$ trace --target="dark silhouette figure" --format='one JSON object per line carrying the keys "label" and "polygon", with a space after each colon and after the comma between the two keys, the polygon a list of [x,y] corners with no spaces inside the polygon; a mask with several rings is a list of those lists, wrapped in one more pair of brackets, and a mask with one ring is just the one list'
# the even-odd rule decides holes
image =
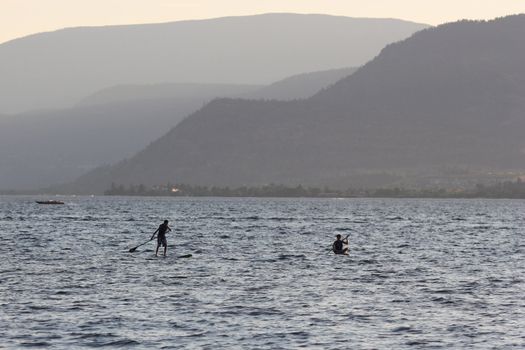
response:
{"label": "dark silhouette figure", "polygon": [[155,256],[158,256],[158,251],[161,244],[164,248],[164,254],[162,255],[166,256],[167,248],[167,244],[166,233],[167,231],[171,231],[171,229],[168,225],[168,220],[164,220],[164,221],[153,234],[151,238],[151,241],[154,237],[156,233],[157,234],[158,232],[157,239],[157,244]]}
{"label": "dark silhouette figure", "polygon": [[341,239],[341,235],[337,233],[336,237],[336,241],[333,242],[332,249],[335,254],[341,254],[348,255],[348,247],[344,247],[344,245],[348,245],[348,236],[347,236],[343,239]]}

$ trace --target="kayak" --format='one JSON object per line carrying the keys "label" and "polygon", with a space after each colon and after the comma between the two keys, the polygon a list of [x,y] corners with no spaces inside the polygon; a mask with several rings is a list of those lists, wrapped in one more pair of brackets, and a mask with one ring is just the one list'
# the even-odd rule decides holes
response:
{"label": "kayak", "polygon": [[44,201],[36,201],[36,203],[41,204],[47,204],[58,205],[56,204],[60,205],[64,204],[64,202],[56,200],[46,200]]}

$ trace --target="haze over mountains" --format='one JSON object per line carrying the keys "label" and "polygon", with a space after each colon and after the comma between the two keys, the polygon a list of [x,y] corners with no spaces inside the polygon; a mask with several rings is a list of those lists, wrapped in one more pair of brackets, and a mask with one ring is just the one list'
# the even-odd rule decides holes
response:
{"label": "haze over mountains", "polygon": [[[235,97],[287,100],[310,97],[321,89],[352,73],[354,68],[328,69],[342,62],[364,62],[377,54],[384,45],[403,38],[426,25],[394,20],[358,19],[318,15],[270,14],[266,15],[148,25],[93,28],[76,28],[35,35],[0,45],[0,111],[19,110],[70,104],[74,107],[29,112],[0,116],[0,190],[27,190],[70,181],[89,170],[101,165],[112,163],[131,156],[162,135],[182,119],[216,97]],[[297,72],[311,66],[327,69],[311,73],[295,75],[269,85],[254,84],[285,72]],[[219,74],[226,80],[250,82],[246,84],[216,83]],[[277,38],[271,36],[276,29],[285,32]],[[255,57],[263,49],[264,57]],[[254,42],[246,43],[250,37]]]}
{"label": "haze over mountains", "polygon": [[217,97],[239,96],[256,99],[269,98],[286,100],[302,98],[306,98],[352,73],[356,69],[347,68],[296,75],[267,86],[215,84],[166,84],[121,86],[105,89],[82,100],[77,107],[68,109],[8,116],[0,119],[0,189],[22,190],[32,189],[71,181],[87,171],[104,164],[114,163],[132,155],[145,147],[151,142],[164,134],[186,116],[194,112],[208,102]]}
{"label": "haze over mountains", "polygon": [[99,90],[117,85],[170,83],[175,82],[245,84],[268,84],[294,74],[361,65],[377,54],[385,44],[405,38],[426,25],[391,19],[365,19],[319,15],[268,14],[262,15],[158,24],[72,28],[30,36],[4,43],[0,47],[0,114],[15,113],[38,109],[66,107]]}
{"label": "haze over mountains", "polygon": [[270,99],[285,100],[302,99],[310,97],[324,88],[353,73],[357,68],[341,68],[300,74],[288,77],[268,85],[242,85],[220,84],[174,83],[131,85],[119,85],[104,89],[86,97],[79,102],[78,106],[95,105],[135,100],[170,98],[183,99],[190,99],[200,96],[209,98],[235,96],[251,99]]}
{"label": "haze over mountains", "polygon": [[380,55],[350,76],[306,100],[286,102],[231,99],[215,100],[182,122],[167,134],[133,157],[114,166],[102,168],[83,176],[68,189],[78,191],[97,192],[108,188],[111,183],[155,185],[169,183],[240,186],[272,183],[339,186],[407,184],[422,184],[431,176],[442,175],[441,181],[446,181],[447,172],[463,172],[475,179],[496,172],[525,171],[525,70],[522,65],[525,60],[525,15],[517,15],[486,22],[463,21],[421,31],[404,41],[387,46]]}
{"label": "haze over mountains", "polygon": [[349,76],[355,72],[357,68],[343,68],[324,71],[306,73],[292,76],[284,79],[241,96],[248,99],[273,99],[283,101],[298,99],[303,99],[311,97],[322,89],[331,85],[343,78]]}
{"label": "haze over mountains", "polygon": [[182,100],[199,98],[200,99],[211,99],[219,97],[237,96],[245,94],[261,89],[263,85],[234,84],[174,83],[163,83],[159,84],[148,84],[118,85],[103,89],[92,94],[84,98],[77,103],[77,106],[101,105],[119,103],[130,101],[162,99],[177,99]]}

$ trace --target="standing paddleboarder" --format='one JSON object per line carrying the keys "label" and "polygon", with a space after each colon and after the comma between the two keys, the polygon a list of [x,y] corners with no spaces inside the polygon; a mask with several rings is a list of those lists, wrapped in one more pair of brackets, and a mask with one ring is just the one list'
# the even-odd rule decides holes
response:
{"label": "standing paddleboarder", "polygon": [[150,240],[153,240],[154,236],[158,233],[157,238],[157,244],[155,256],[158,256],[158,251],[161,244],[164,248],[164,254],[162,255],[166,256],[167,248],[167,244],[166,235],[167,231],[171,231],[171,229],[168,225],[168,220],[164,220],[164,221],[153,234]]}

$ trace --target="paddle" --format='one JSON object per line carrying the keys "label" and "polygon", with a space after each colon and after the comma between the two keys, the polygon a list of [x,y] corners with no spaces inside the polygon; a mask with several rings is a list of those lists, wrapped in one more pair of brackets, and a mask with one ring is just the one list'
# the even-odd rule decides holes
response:
{"label": "paddle", "polygon": [[151,238],[151,239],[134,247],[130,249],[129,248],[129,252],[133,252],[139,247],[149,242],[155,238]]}

